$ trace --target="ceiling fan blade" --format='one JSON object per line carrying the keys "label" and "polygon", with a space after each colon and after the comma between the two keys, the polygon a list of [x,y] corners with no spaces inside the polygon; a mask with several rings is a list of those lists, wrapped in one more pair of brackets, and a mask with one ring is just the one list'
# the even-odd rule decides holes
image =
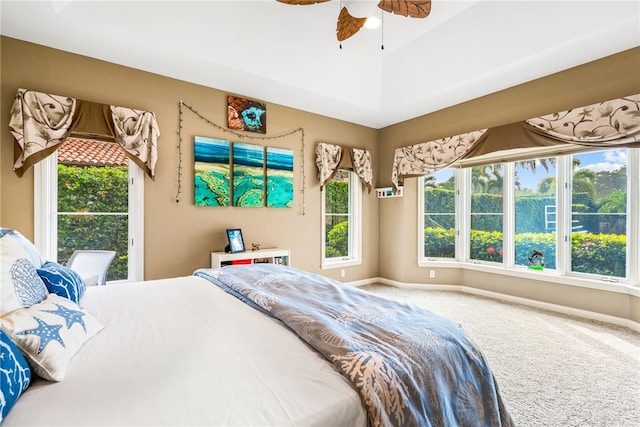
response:
{"label": "ceiling fan blade", "polygon": [[328,0],[275,0],[277,1],[285,4],[294,5],[308,5],[325,2],[330,1]]}
{"label": "ceiling fan blade", "polygon": [[364,25],[367,19],[368,18],[357,18],[350,15],[346,7],[343,7],[340,12],[337,24],[337,38],[339,41],[343,41],[357,33]]}
{"label": "ceiling fan blade", "polygon": [[384,11],[413,18],[425,18],[430,14],[431,8],[431,0],[421,0],[417,1],[407,0],[380,0],[378,7]]}

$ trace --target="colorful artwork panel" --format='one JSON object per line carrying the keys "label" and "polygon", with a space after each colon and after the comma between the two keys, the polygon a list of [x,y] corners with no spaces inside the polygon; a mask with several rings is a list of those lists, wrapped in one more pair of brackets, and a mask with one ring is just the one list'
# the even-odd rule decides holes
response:
{"label": "colorful artwork panel", "polygon": [[233,205],[247,207],[264,207],[264,200],[264,147],[256,145],[241,143],[233,143]]}
{"label": "colorful artwork panel", "polygon": [[292,150],[270,147],[266,147],[266,164],[267,168],[266,177],[267,207],[284,208],[289,208],[293,207],[293,169],[294,155]]}
{"label": "colorful artwork panel", "polygon": [[229,95],[227,98],[228,122],[228,127],[231,129],[261,133],[266,133],[266,104],[256,101]]}
{"label": "colorful artwork panel", "polygon": [[197,136],[194,139],[194,162],[195,168],[194,183],[195,206],[229,206],[230,202],[230,149],[231,145],[229,141]]}

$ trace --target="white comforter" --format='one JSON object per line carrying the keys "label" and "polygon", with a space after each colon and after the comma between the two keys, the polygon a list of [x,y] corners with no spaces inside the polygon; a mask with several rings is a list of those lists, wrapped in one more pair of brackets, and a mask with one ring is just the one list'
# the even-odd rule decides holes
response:
{"label": "white comforter", "polygon": [[256,311],[202,278],[190,276],[181,278],[126,284],[114,284],[88,289],[81,303],[105,325],[105,329],[85,344],[72,360],[64,380],[58,383],[35,380],[3,422],[3,427],[43,425],[103,425],[316,426],[365,426],[366,417],[357,393],[325,360],[277,321]]}

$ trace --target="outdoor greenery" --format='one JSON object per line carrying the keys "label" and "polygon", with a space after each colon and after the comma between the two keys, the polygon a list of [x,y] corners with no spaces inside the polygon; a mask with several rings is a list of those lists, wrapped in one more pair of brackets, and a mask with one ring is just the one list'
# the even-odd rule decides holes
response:
{"label": "outdoor greenery", "polygon": [[[347,180],[332,180],[328,182],[325,188],[325,212],[334,214],[327,216],[325,250],[325,257],[330,258],[348,256],[348,234],[349,224],[347,215],[349,211],[349,186],[348,177]],[[345,178],[341,176],[337,178]]]}
{"label": "outdoor greenery", "polygon": [[[626,277],[626,166],[615,171],[595,172],[585,169],[574,169],[572,180],[572,248],[571,271],[620,277]],[[555,177],[545,177],[540,180],[535,191],[519,188],[516,176],[515,225],[515,264],[527,266],[534,250],[542,252],[544,256],[545,268],[556,269]],[[470,233],[470,259],[499,262],[503,260],[503,204],[502,191],[503,179],[500,165],[472,168],[472,183],[473,191],[471,197],[472,229]],[[437,186],[434,177],[425,177],[425,203],[424,256],[429,257],[455,258],[455,175]],[[548,167],[552,159],[542,159],[539,165]],[[521,162],[521,166],[535,167],[534,163]],[[579,160],[574,158],[574,166],[579,165]]]}
{"label": "outdoor greenery", "polygon": [[75,250],[116,250],[116,256],[109,270],[107,280],[119,280],[128,278],[128,183],[128,167],[89,167],[69,166],[58,164],[58,262],[64,264]]}

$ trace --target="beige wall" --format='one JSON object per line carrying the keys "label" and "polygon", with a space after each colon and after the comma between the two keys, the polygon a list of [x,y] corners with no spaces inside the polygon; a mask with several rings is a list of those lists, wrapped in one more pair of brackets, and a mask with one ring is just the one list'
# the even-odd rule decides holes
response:
{"label": "beige wall", "polygon": [[[178,102],[182,100],[219,125],[225,125],[226,92],[196,85],[8,38],[1,37],[0,162],[0,224],[17,229],[33,239],[33,170],[18,179],[12,170],[13,140],[8,128],[9,111],[17,89],[21,87],[97,102],[149,110],[156,112],[161,132],[156,181],[145,179],[145,279],[151,279],[190,274],[195,269],[209,265],[209,251],[222,249],[225,243],[224,230],[229,227],[241,227],[247,243],[258,242],[264,246],[290,247],[294,266],[339,279],[339,270],[320,271],[320,195],[314,160],[315,142],[323,141],[371,149],[374,162],[374,178],[377,186],[389,186],[393,153],[397,147],[513,122],[538,115],[640,92],[640,47],[632,50],[380,130],[372,129],[278,105],[268,104],[268,136],[281,134],[302,127],[305,134],[304,174],[301,166],[300,139],[297,134],[283,139],[256,143],[293,149],[295,154],[295,205],[293,209],[195,207],[193,203],[193,136],[226,137],[231,136],[212,127],[185,109],[183,127],[183,169],[181,202],[176,204],[178,152]],[[417,267],[417,179],[408,179],[405,184],[405,197],[377,200],[374,193],[363,196],[363,265],[347,268],[344,280],[352,281],[378,277],[409,283],[439,283],[469,286],[597,312],[640,322],[640,299],[624,294],[577,288],[545,282],[527,281],[475,271],[436,268],[436,280],[428,279],[426,269]],[[305,181],[304,216],[301,190]]]}
{"label": "beige wall", "polygon": [[[512,123],[532,117],[640,92],[640,47],[606,58],[420,117],[382,129],[380,133],[378,186],[389,186],[394,152],[396,148],[475,130]],[[380,277],[407,283],[430,283],[463,285],[576,308],[629,319],[640,322],[640,298],[621,293],[608,292],[498,275],[479,271],[442,268],[419,268],[417,264],[417,178],[405,179],[404,198],[381,199],[380,204]],[[431,269],[436,270],[436,279],[429,279],[427,272]]]}
{"label": "beige wall", "polygon": [[[232,138],[231,134],[218,130],[185,109],[183,124],[183,169],[181,202],[176,204],[178,153],[178,104],[181,99],[215,124],[226,125],[226,92],[197,85],[4,37],[1,41],[1,200],[0,216],[3,226],[17,229],[33,240],[33,169],[19,179],[12,170],[13,139],[8,129],[9,110],[19,87],[96,102],[136,108],[155,112],[160,127],[159,154],[155,181],[145,178],[145,279],[152,279],[191,274],[197,268],[210,266],[209,252],[223,249],[226,242],[224,230],[231,227],[241,227],[247,246],[252,242],[261,243],[262,247],[276,247],[291,248],[293,266],[320,273],[321,229],[320,192],[315,165],[315,142],[322,141],[370,149],[375,156],[378,134],[376,130],[278,105],[267,104],[268,115],[267,136],[280,135],[299,128],[304,128],[304,172],[302,166],[300,133],[281,139],[267,141],[241,140],[247,142],[290,149],[294,150],[294,208],[282,209],[221,207],[195,207],[193,200],[193,137],[197,135],[211,137]],[[378,211],[375,193],[363,195],[364,224],[363,265],[346,268],[346,280],[355,280],[378,276]],[[339,279],[339,270],[326,270],[325,274]],[[303,179],[305,183],[304,216],[301,191]],[[249,93],[237,95],[252,97]]]}

